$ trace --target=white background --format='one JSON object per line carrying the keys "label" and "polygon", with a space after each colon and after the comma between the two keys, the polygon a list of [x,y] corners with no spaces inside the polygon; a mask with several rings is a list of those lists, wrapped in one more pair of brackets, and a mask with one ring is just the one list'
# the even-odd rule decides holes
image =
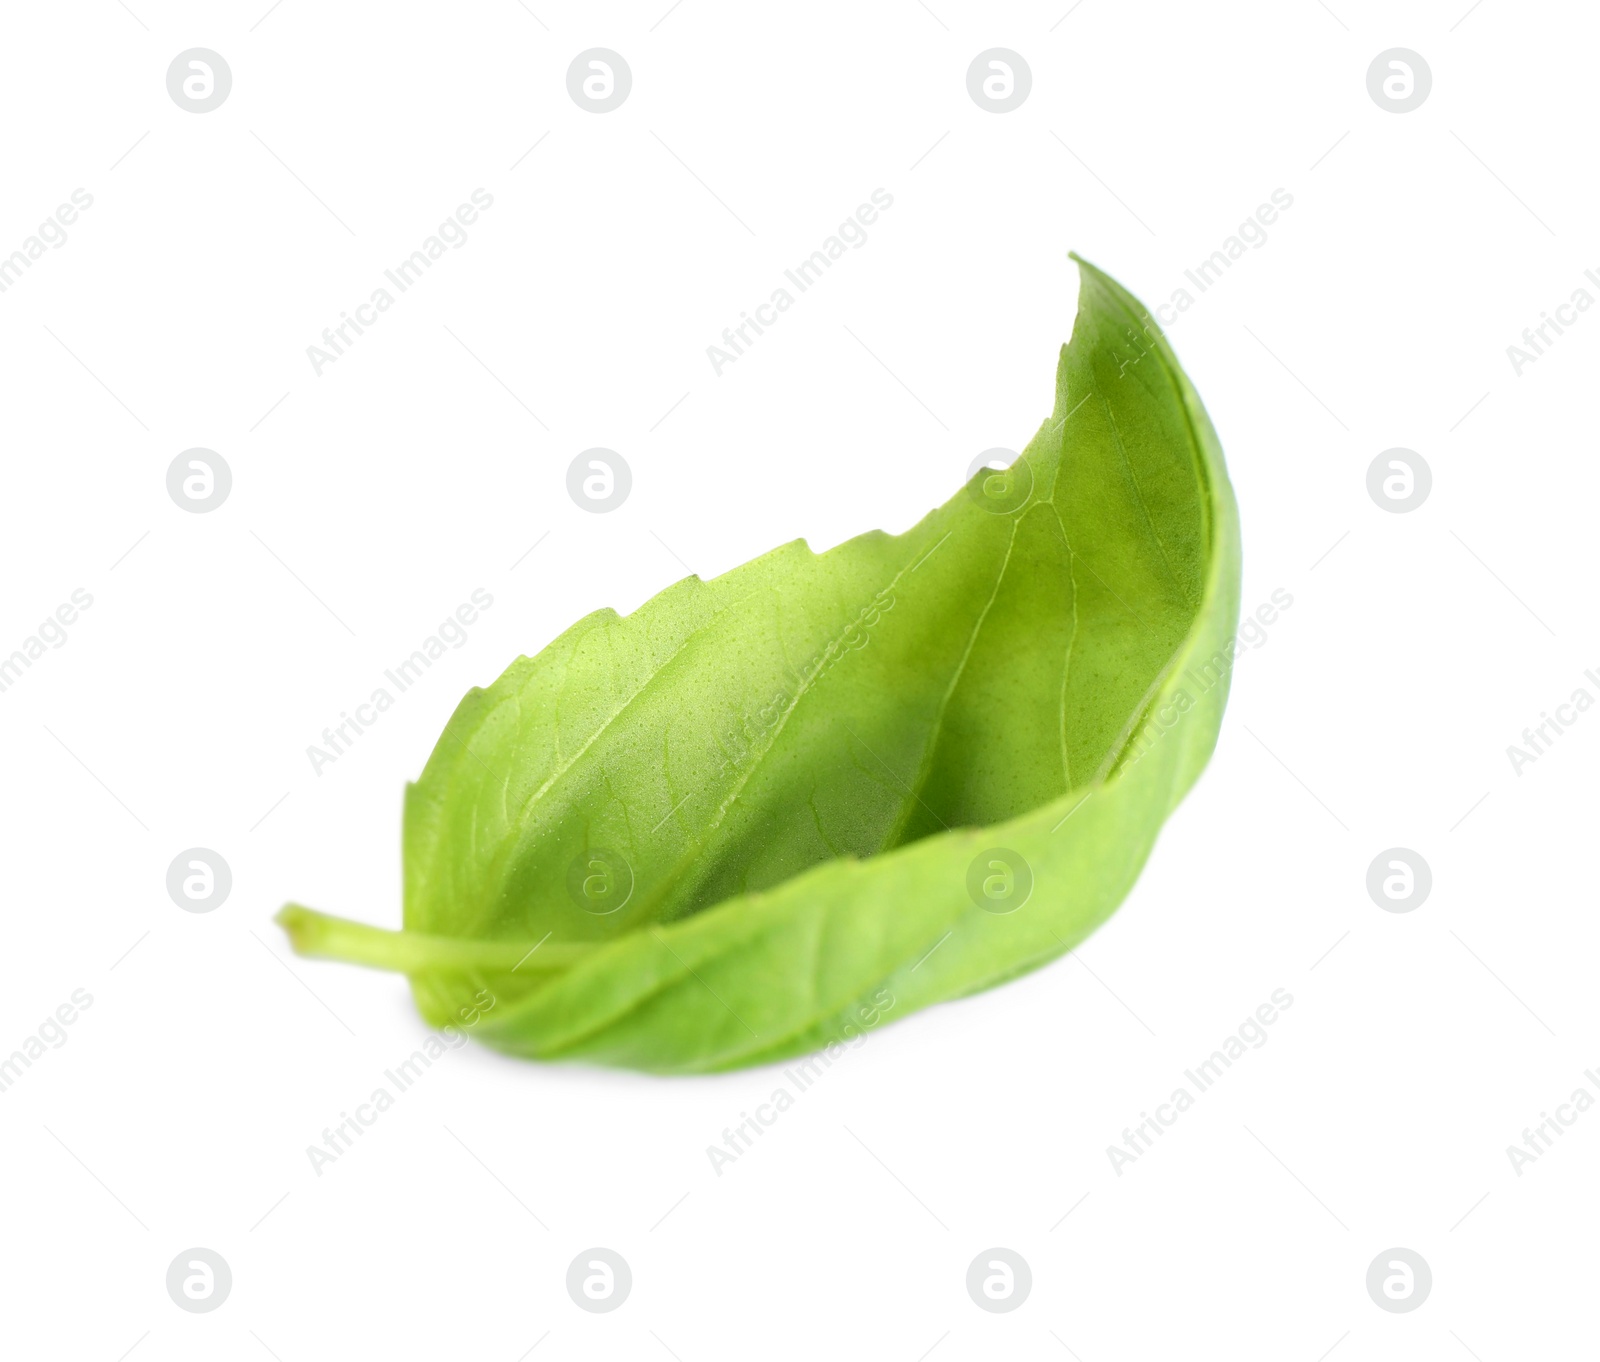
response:
{"label": "white background", "polygon": [[[0,970],[0,1055],[82,988],[94,1002],[0,1099],[4,1352],[58,1358],[737,1358],[1428,1358],[1572,1356],[1590,1335],[1600,1114],[1586,1114],[1519,1177],[1506,1154],[1597,1065],[1590,713],[1518,776],[1505,750],[1600,665],[1593,620],[1594,313],[1517,376],[1505,350],[1600,267],[1590,153],[1597,19],[1580,5],[1342,0],[1213,5],[883,3],[347,6],[105,3],[8,7],[0,65],[6,148],[0,252],[14,251],[79,186],[95,203],[0,299],[5,445],[0,653],[16,647],[78,587],[95,603],[0,699],[7,888]],[[386,925],[398,924],[400,799],[459,697],[597,606],[631,609],[690,569],[710,577],[795,536],[821,548],[873,527],[901,530],[956,489],[979,450],[1023,444],[1050,409],[1056,352],[1073,324],[1076,248],[1156,305],[1279,187],[1294,204],[1170,332],[1220,431],[1242,511],[1247,612],[1282,587],[1295,603],[1239,663],[1219,749],[1125,905],[1073,960],[872,1033],[720,1177],[704,1152],[784,1079],[772,1069],[672,1081],[455,1051],[319,1177],[305,1152],[426,1035],[400,978],[294,958],[270,916],[288,898]],[[478,587],[495,598],[468,639],[320,776],[305,750]],[[880,186],[895,202],[847,257],[719,378],[704,351]],[[495,198],[467,238],[319,377],[305,352],[479,186]],[[1120,1177],[1106,1151],[1277,988],[1295,1001],[1248,1056]],[[591,445],[622,452],[635,484],[622,509],[596,517],[568,499],[565,468]],[[635,1286],[614,1314],[580,1312],[564,1288],[568,1262],[594,1244],[623,1254]],[[180,913],[165,890],[167,864],[188,846],[216,848],[234,875],[220,911]],[[164,1289],[168,1262],[194,1245],[223,1255],[235,1284],[215,1313],[180,1312]],[[1417,912],[1380,912],[1364,888],[1368,863],[1394,845],[1422,854],[1435,886]],[[1012,1314],[980,1312],[963,1285],[969,1262],[998,1245],[1028,1260],[1033,1294]],[[1390,515],[1365,490],[1368,464],[1393,445],[1419,451],[1435,480],[1421,510]],[[1422,1254],[1435,1282],[1422,1309],[1387,1314],[1366,1293],[1368,1263],[1394,1245]],[[166,493],[168,463],[195,445],[219,451],[234,477],[220,510],[188,515]],[[173,56],[198,45],[224,54],[234,88],[214,113],[178,109],[164,85]],[[567,65],[595,45],[622,53],[635,83],[615,113],[586,113],[566,92]],[[995,45],[1024,55],[1034,88],[1015,113],[984,112],[966,93],[967,65]],[[1424,55],[1434,88],[1414,113],[1386,113],[1366,92],[1368,63],[1395,45]]]}

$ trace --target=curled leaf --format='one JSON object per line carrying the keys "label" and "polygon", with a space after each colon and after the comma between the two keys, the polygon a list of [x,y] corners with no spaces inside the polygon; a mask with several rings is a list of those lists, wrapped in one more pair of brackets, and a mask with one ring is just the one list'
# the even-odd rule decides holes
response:
{"label": "curled leaf", "polygon": [[1058,363],[1055,410],[1010,469],[984,471],[905,534],[868,533],[819,555],[796,541],[711,581],[684,579],[626,618],[601,610],[463,700],[405,804],[405,930],[387,932],[290,905],[279,915],[297,950],[406,972],[429,1023],[462,1026],[494,1048],[538,1059],[574,1058],[668,1073],[722,1069],[799,1054],[1039,967],[1081,941],[1128,893],[1164,820],[1198,775],[1214,747],[1224,706],[1238,611],[1239,547],[1236,510],[1215,435],[1198,397],[1144,308],[1109,277],[1083,262],[1078,321]]}

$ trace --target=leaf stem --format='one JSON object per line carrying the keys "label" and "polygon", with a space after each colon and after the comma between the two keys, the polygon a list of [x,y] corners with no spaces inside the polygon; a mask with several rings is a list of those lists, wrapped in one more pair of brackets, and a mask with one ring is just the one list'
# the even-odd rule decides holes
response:
{"label": "leaf stem", "polygon": [[452,969],[478,970],[535,975],[557,972],[569,966],[589,948],[585,944],[517,941],[476,941],[408,931],[394,931],[327,914],[290,902],[280,910],[275,919],[288,935],[293,949],[302,956],[333,959],[409,974]]}

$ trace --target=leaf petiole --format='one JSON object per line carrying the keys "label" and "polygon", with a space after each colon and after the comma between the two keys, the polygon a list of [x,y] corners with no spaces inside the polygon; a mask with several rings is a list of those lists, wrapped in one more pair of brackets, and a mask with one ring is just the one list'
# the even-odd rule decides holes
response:
{"label": "leaf petiole", "polygon": [[274,919],[285,929],[296,952],[305,956],[327,958],[408,974],[454,969],[535,975],[557,972],[570,966],[590,948],[580,943],[473,940],[386,929],[323,913],[292,902],[281,909]]}

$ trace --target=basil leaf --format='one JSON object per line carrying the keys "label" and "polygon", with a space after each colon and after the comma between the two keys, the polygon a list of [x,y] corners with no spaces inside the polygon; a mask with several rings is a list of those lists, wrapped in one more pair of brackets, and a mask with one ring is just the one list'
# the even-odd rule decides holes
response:
{"label": "basil leaf", "polygon": [[1107,276],[1083,262],[1078,319],[1058,366],[1055,411],[1008,472],[985,472],[904,535],[868,534],[818,556],[797,541],[714,580],[684,579],[626,618],[601,610],[463,701],[405,803],[405,931],[386,932],[288,905],[280,916],[298,950],[407,972],[423,1015],[520,1056],[590,1060],[657,1071],[705,1071],[783,1058],[1036,968],[1083,939],[1128,893],[1164,820],[1208,760],[1221,722],[1238,611],[1239,551],[1236,510],[1215,434],[1195,392],[1143,307]]}

